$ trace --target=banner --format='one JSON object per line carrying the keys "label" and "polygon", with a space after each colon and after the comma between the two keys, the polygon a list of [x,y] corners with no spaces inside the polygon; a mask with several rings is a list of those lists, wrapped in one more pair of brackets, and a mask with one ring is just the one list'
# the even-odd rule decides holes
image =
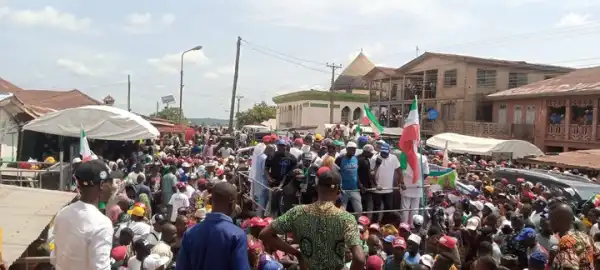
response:
{"label": "banner", "polygon": [[455,170],[451,168],[447,168],[434,164],[429,163],[429,170],[430,172],[427,179],[430,185],[436,184],[440,185],[443,189],[453,189],[456,187],[456,183],[458,176]]}

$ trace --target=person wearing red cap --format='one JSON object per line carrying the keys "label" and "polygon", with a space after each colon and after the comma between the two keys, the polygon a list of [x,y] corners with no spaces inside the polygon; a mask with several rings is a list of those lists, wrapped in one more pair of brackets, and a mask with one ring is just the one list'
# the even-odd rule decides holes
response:
{"label": "person wearing red cap", "polygon": [[[353,257],[350,270],[364,270],[365,260],[356,220],[353,215],[335,206],[335,202],[338,198],[341,182],[341,176],[336,172],[329,169],[319,169],[318,174],[317,190],[318,196],[318,201],[312,204],[296,206],[275,220],[260,233],[260,239],[267,245],[294,256],[298,258],[302,269],[341,269],[344,265],[345,247],[351,250]],[[300,239],[300,250],[293,247],[278,237],[278,235],[284,235],[293,232],[294,238]]]}
{"label": "person wearing red cap", "polygon": [[404,269],[404,265],[403,263],[406,250],[407,246],[405,239],[401,237],[398,237],[393,240],[392,245],[392,255],[387,257],[386,260],[385,265],[385,269]]}
{"label": "person wearing red cap", "polygon": [[380,256],[376,255],[372,255],[367,258],[366,263],[365,269],[368,270],[383,270],[384,264],[384,262]]}

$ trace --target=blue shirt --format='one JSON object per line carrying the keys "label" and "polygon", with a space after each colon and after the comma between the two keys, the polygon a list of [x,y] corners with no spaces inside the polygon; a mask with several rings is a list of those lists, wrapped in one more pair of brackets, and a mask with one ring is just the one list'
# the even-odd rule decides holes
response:
{"label": "blue shirt", "polygon": [[358,160],[355,155],[351,157],[343,156],[342,155],[339,166],[342,180],[341,187],[344,190],[354,190],[358,189]]}
{"label": "blue shirt", "polygon": [[220,213],[208,213],[204,221],[194,226],[185,232],[177,258],[175,270],[203,270],[208,269],[231,270],[250,270],[248,255],[247,237],[243,230],[235,225],[230,217]]}

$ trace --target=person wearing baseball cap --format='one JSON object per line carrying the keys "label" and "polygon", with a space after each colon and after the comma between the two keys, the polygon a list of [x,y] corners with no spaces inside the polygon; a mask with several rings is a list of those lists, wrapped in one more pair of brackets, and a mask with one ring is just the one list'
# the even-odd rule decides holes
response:
{"label": "person wearing baseball cap", "polygon": [[395,238],[392,242],[391,247],[392,245],[391,256],[386,257],[385,265],[385,269],[403,269],[403,262],[405,255],[405,253],[407,246],[405,239],[401,237],[395,237]]}
{"label": "person wearing baseball cap", "polygon": [[[294,207],[274,221],[260,232],[259,238],[268,246],[280,246],[280,250],[296,257],[300,260],[300,264],[305,264],[310,269],[340,269],[344,267],[345,263],[343,254],[336,253],[340,246],[350,248],[352,255],[352,269],[364,269],[365,259],[357,223],[353,215],[339,208],[335,204],[340,192],[341,176],[337,172],[327,168],[321,168],[318,172],[317,192],[318,196],[317,202],[306,205],[299,205]],[[278,235],[285,235],[291,232],[295,239],[304,239],[322,244],[318,250],[304,249],[299,250],[286,243],[282,243]],[[322,224],[328,224],[324,228]]]}
{"label": "person wearing baseball cap", "polygon": [[292,154],[298,160],[303,152],[301,148],[303,147],[304,143],[303,139],[301,138],[296,138],[293,143],[293,145],[290,149],[290,154]]}
{"label": "person wearing baseball cap", "polygon": [[81,270],[104,269],[111,269],[111,254],[114,231],[112,221],[100,211],[98,207],[103,189],[109,188],[112,183],[107,166],[102,160],[92,160],[79,164],[74,174],[80,193],[80,200],[65,207],[56,215],[54,231],[54,245],[60,248],[53,250],[54,266],[58,269],[76,269]]}
{"label": "person wearing baseball cap", "polygon": [[[277,150],[271,157],[265,161],[264,172],[271,187],[284,187],[283,182],[287,175],[291,173],[297,166],[297,159],[289,152],[287,152],[287,142],[282,139],[277,139],[276,144]],[[280,204],[272,203],[271,206],[271,213],[276,213],[277,215],[280,211]],[[272,200],[277,202],[280,201],[281,193],[277,192],[278,193],[273,193]]]}

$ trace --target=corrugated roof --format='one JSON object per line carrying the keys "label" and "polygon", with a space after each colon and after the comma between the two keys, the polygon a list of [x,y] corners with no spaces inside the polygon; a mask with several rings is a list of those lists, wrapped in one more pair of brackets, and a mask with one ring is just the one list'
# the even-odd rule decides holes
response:
{"label": "corrugated roof", "polygon": [[550,79],[541,81],[515,88],[510,89],[488,95],[489,98],[503,99],[504,98],[520,98],[542,96],[556,96],[579,95],[596,94],[600,93],[600,67],[592,67],[590,68],[581,69]]}
{"label": "corrugated roof", "polygon": [[0,79],[0,93],[14,93],[16,92],[24,90],[15,85],[1,78]]}
{"label": "corrugated roof", "polygon": [[391,77],[396,75],[396,68],[388,67],[376,66],[366,74],[362,77],[367,79],[372,77],[379,73],[383,73],[386,77],[387,76]]}
{"label": "corrugated roof", "polygon": [[26,105],[55,110],[59,110],[90,105],[102,105],[103,103],[92,98],[78,90],[74,89],[69,91],[45,90],[26,90],[15,93],[15,96]]}
{"label": "corrugated roof", "polygon": [[529,158],[529,160],[546,163],[556,166],[565,166],[573,168],[600,169],[600,149],[594,149],[592,150],[583,150],[567,152],[560,153],[557,155],[546,155],[533,158]]}
{"label": "corrugated roof", "polygon": [[452,60],[470,63],[485,65],[491,65],[504,66],[522,69],[527,69],[548,71],[557,72],[569,72],[575,70],[572,68],[542,64],[529,63],[525,61],[517,61],[505,60],[490,58],[484,58],[472,56],[454,54],[444,53],[426,52],[396,70],[398,72],[404,71],[410,68],[429,57],[435,57],[444,58]]}
{"label": "corrugated roof", "polygon": [[9,266],[14,262],[41,233],[57,213],[75,197],[76,193],[39,189],[29,188],[0,184],[0,226],[3,230],[2,256]]}

